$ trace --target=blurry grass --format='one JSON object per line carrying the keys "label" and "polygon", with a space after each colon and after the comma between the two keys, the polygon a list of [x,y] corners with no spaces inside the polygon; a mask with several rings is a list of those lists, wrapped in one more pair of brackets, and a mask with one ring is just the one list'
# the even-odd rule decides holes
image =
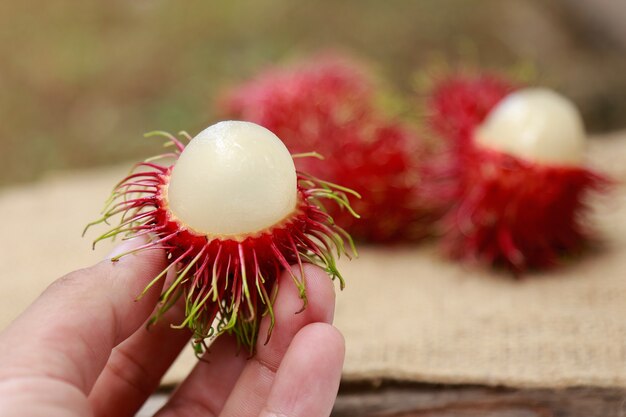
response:
{"label": "blurry grass", "polygon": [[[2,175],[0,185],[32,180],[51,170],[106,165],[131,158],[145,157],[158,151],[160,144],[142,138],[143,132],[157,129],[196,132],[216,120],[212,101],[223,88],[252,74],[263,66],[323,49],[347,50],[373,63],[398,89],[410,93],[413,72],[439,56],[454,56],[469,40],[479,51],[480,64],[502,66],[528,58],[535,60],[542,58],[516,49],[501,32],[507,23],[499,16],[512,4],[489,0],[475,2],[460,0],[380,1],[376,0],[318,1],[262,0],[209,2],[205,1],[123,0],[58,0],[51,2],[26,0],[0,2],[0,130]],[[543,63],[549,76],[556,74],[561,64],[549,61]]]}

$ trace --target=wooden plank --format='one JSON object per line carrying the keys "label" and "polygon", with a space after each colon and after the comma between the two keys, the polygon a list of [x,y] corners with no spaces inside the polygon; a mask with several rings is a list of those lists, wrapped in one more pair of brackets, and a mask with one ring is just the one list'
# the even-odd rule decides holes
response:
{"label": "wooden plank", "polygon": [[367,385],[351,386],[342,386],[331,417],[566,417],[626,417],[626,389],[608,389],[587,387],[560,389],[521,389],[493,388],[478,386],[461,386],[414,384],[407,385],[387,383],[375,388]]}

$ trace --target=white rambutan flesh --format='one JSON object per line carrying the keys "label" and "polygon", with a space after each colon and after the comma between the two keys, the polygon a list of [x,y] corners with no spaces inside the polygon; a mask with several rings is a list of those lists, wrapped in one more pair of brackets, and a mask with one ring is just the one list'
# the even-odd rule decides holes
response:
{"label": "white rambutan flesh", "polygon": [[253,123],[238,121],[224,121],[208,127],[191,140],[182,153],[173,169],[167,193],[170,210],[179,221],[197,233],[212,236],[246,236],[267,229],[287,217],[295,210],[297,202],[297,177],[293,160],[288,150],[277,136],[265,128]]}
{"label": "white rambutan flesh", "polygon": [[478,146],[498,151],[536,163],[563,166],[580,166],[583,160],[585,149],[585,131],[581,116],[574,104],[568,99],[550,90],[542,88],[528,88],[515,91],[503,99],[490,113],[483,124],[475,131],[475,141]]}

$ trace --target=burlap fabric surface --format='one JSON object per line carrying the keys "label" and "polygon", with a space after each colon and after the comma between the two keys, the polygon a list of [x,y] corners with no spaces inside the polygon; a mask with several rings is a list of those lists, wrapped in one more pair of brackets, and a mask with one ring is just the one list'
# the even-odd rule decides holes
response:
{"label": "burlap fabric surface", "polygon": [[[336,324],[346,336],[347,350],[344,379],[396,379],[431,382],[472,383],[554,387],[575,385],[626,386],[626,189],[619,187],[611,196],[595,202],[593,222],[605,240],[605,248],[559,270],[527,276],[517,281],[503,274],[458,265],[441,258],[432,245],[386,248],[363,247],[359,260],[341,263],[348,287],[338,297]],[[0,263],[3,267],[0,297],[0,329],[10,321],[54,279],[73,269],[93,263],[106,254],[110,247],[105,244],[91,252],[89,239],[80,239],[83,225],[97,214],[112,185],[122,176],[126,169],[112,169],[57,174],[37,184],[0,190],[0,216],[3,220]],[[592,164],[626,181],[626,134],[594,141],[591,151]],[[166,377],[166,384],[180,380],[195,362],[189,347]]]}

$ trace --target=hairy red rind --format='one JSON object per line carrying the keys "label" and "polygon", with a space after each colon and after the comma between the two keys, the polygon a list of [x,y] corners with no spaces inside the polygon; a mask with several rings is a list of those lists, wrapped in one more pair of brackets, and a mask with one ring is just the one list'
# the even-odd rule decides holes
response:
{"label": "hairy red rind", "polygon": [[431,88],[426,97],[427,126],[437,139],[436,151],[419,167],[423,179],[420,191],[422,201],[442,213],[450,209],[455,203],[461,192],[461,178],[464,174],[465,164],[471,156],[474,130],[483,122],[490,111],[497,105],[500,100],[519,87],[515,82],[497,74],[485,73],[470,73],[456,72],[456,73],[440,75],[433,80]]}
{"label": "hairy red rind", "polygon": [[607,179],[587,169],[576,167],[542,165],[499,152],[473,146],[463,158],[463,169],[454,205],[444,219],[445,231],[443,242],[444,247],[453,257],[503,266],[515,272],[521,272],[529,268],[538,269],[556,265],[563,257],[579,252],[591,236],[583,220],[587,207],[588,192],[603,190],[609,183]]}
{"label": "hairy red rind", "polygon": [[462,151],[471,142],[474,129],[483,122],[488,114],[500,100],[519,87],[512,81],[494,74],[479,74],[475,75],[453,74],[438,79],[429,93],[427,100],[428,117],[427,122],[432,130],[457,151]]}

